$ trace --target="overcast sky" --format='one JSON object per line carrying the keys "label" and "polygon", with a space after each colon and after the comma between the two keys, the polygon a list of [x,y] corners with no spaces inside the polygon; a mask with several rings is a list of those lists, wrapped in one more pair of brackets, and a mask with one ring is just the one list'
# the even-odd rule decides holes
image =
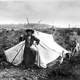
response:
{"label": "overcast sky", "polygon": [[21,22],[25,23],[26,21],[26,17],[28,17],[30,22],[37,22],[41,19],[43,24],[44,21],[45,23],[54,24],[80,24],[80,0],[0,0],[0,23],[21,23]]}

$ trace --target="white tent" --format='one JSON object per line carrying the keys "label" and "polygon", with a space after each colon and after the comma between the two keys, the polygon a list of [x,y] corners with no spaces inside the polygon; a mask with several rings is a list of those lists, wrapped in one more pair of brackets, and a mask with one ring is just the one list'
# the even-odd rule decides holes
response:
{"label": "white tent", "polygon": [[[38,31],[35,31],[34,34],[34,36],[38,38],[39,40],[40,38],[40,42],[39,45],[34,45],[34,44],[30,47],[38,51],[37,55],[36,56],[36,60],[35,64],[37,64],[37,65],[42,67],[45,68],[47,67],[47,63],[48,64],[53,61],[54,61],[60,56],[62,56],[62,52],[65,52],[63,53],[64,55],[69,52],[63,48],[55,42],[52,35],[50,34],[43,33]],[[26,41],[23,41],[21,42],[15,46],[7,50],[5,50],[5,54],[8,62],[9,60],[10,64],[11,62],[15,65],[17,65],[21,63],[23,59],[23,55],[25,44],[24,46],[25,42]]]}
{"label": "white tent", "polygon": [[68,53],[68,51],[62,47],[57,43],[55,41],[52,34],[47,34],[42,32],[36,31],[35,30],[34,36],[38,38],[38,40],[39,38],[41,42],[42,41],[44,45],[53,50],[59,53],[63,53],[61,52],[64,51],[64,54]]}

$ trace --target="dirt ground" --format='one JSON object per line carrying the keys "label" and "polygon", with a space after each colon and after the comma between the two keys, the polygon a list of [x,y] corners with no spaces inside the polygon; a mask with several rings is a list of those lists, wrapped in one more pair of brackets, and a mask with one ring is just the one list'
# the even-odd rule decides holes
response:
{"label": "dirt ground", "polygon": [[34,69],[36,68],[30,69],[26,69],[18,67],[16,67],[12,66],[8,68],[4,68],[2,69],[1,67],[0,72],[0,80],[44,80],[48,79],[48,74],[47,76],[48,70],[46,69]]}
{"label": "dirt ground", "polygon": [[16,67],[12,65],[9,66],[8,63],[5,62],[1,64],[4,64],[0,66],[0,80],[80,80],[80,54],[79,56],[73,57],[69,60],[67,60],[65,59],[63,63],[61,65],[57,65],[53,66],[50,68],[45,69],[39,68],[32,68],[30,69],[31,68],[26,69],[25,67],[21,66]]}

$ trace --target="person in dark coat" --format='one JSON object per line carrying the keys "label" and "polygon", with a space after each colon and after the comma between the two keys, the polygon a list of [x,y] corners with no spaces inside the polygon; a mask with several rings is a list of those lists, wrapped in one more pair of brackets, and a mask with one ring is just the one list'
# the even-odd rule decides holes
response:
{"label": "person in dark coat", "polygon": [[27,69],[28,68],[29,68],[34,64],[36,56],[36,51],[35,51],[30,48],[35,40],[38,46],[40,40],[36,38],[36,37],[32,35],[34,32],[32,29],[27,29],[26,32],[28,34],[24,35],[23,39],[24,38],[23,40],[25,40],[25,45],[23,59],[23,63]]}

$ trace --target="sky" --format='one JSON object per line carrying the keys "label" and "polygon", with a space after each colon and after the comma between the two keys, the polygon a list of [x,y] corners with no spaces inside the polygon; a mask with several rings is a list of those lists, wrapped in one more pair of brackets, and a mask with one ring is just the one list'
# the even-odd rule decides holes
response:
{"label": "sky", "polygon": [[38,23],[40,20],[41,22],[42,23],[50,24],[61,25],[67,25],[68,27],[68,24],[75,25],[79,25],[80,23],[80,0],[0,0],[0,23],[27,23],[27,20],[26,20],[28,17],[29,22]]}

